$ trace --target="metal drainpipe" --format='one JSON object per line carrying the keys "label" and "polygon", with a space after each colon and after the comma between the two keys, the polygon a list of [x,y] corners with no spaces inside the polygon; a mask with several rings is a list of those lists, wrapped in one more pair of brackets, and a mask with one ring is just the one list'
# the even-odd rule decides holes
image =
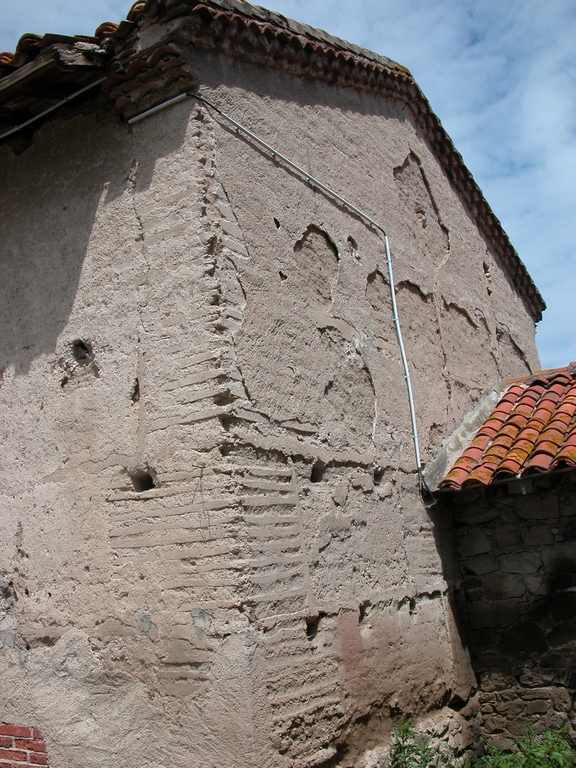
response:
{"label": "metal drainpipe", "polygon": [[195,93],[188,93],[179,95],[128,120],[128,124],[133,124],[171,105],[179,102],[188,97],[193,98],[205,104],[244,134],[271,153],[274,159],[278,158],[317,188],[325,192],[378,230],[382,235],[385,247],[388,274],[393,314],[393,321],[399,346],[408,396],[411,423],[416,465],[421,485],[424,490],[428,491],[423,475],[419,446],[414,399],[407,358],[403,341],[397,308],[391,256],[388,237],[384,228],[367,214],[299,166],[255,134],[200,95]]}

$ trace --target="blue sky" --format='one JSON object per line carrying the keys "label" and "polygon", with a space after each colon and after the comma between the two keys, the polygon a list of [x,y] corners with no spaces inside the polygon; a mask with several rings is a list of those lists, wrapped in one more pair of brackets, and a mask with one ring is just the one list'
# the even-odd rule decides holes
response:
{"label": "blue sky", "polygon": [[[576,44],[576,2],[569,0],[354,0],[270,0],[268,7],[399,61],[410,69],[465,160],[549,305],[536,335],[542,363],[544,368],[562,366],[576,359],[576,334],[571,323],[571,309],[576,301]],[[0,0],[0,50],[13,50],[23,32],[91,34],[101,21],[119,21],[128,11],[131,0]]]}

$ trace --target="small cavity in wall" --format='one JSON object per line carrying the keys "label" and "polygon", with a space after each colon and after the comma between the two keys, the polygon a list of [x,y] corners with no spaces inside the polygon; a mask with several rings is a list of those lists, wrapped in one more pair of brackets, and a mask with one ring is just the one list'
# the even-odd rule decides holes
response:
{"label": "small cavity in wall", "polygon": [[26,766],[48,766],[47,746],[42,733],[38,728],[16,725],[2,722],[0,726],[0,768],[26,768]]}

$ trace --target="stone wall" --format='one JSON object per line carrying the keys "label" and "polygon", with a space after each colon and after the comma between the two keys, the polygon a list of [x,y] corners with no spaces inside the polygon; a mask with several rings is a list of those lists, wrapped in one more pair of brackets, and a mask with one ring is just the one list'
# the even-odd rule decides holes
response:
{"label": "stone wall", "polygon": [[[180,766],[184,768],[286,768],[353,763],[366,748],[386,740],[394,716],[420,717],[468,698],[474,679],[456,627],[432,524],[418,491],[404,378],[389,305],[384,244],[375,232],[234,133],[204,107],[187,100],[130,128],[98,105],[76,107],[43,126],[25,153],[0,150],[6,181],[1,190],[0,408],[3,412],[0,471],[0,603],[2,715],[12,722],[34,722],[45,732],[53,768]],[[538,365],[532,320],[403,104],[187,49],[187,65],[206,96],[381,221],[389,231],[397,272],[398,304],[414,379],[423,453],[429,458],[484,390],[500,377],[525,374]]]}
{"label": "stone wall", "polygon": [[568,472],[501,485],[491,488],[452,494],[449,503],[454,519],[456,543],[461,572],[460,609],[465,615],[474,668],[479,680],[478,723],[484,737],[506,748],[532,724],[537,731],[574,723],[573,699],[576,687],[576,473]]}

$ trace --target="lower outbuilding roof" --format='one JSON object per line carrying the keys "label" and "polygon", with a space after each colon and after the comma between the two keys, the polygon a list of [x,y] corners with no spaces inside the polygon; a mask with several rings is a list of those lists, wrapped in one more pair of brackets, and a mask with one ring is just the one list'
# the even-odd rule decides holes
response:
{"label": "lower outbuilding roof", "polygon": [[576,466],[576,361],[564,368],[541,371],[528,377],[509,380],[504,383],[501,398],[472,441],[438,486],[438,490],[459,490],[476,485],[488,486],[497,482]]}

